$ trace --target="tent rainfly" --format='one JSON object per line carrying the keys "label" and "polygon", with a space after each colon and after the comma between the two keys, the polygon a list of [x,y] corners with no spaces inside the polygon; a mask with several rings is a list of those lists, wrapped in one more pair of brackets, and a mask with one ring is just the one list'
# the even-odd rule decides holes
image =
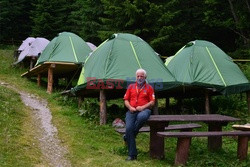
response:
{"label": "tent rainfly", "polygon": [[[151,84],[155,88],[156,94],[168,89],[169,89],[178,85],[175,79],[165,66],[157,53],[151,48],[149,44],[140,38],[134,35],[125,33],[118,33],[113,35],[97,47],[87,59],[83,67],[78,81],[77,86],[71,89],[71,93],[72,93],[78,96],[89,97],[100,97],[100,103],[101,101],[100,110],[100,115],[106,111],[102,107],[105,100],[102,101],[102,99],[111,98],[119,98],[123,97],[126,89],[128,85],[136,80],[135,73],[137,69],[142,68],[147,71],[147,82]],[[106,122],[105,119],[107,118],[101,118],[100,123],[102,124]]]}

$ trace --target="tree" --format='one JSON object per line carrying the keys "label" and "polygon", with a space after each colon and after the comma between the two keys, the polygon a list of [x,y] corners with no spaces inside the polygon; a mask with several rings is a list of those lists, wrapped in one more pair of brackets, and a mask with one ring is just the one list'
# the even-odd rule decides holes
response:
{"label": "tree", "polygon": [[250,11],[249,4],[247,0],[238,1],[230,0],[205,0],[205,5],[206,3],[207,8],[205,12],[205,16],[204,21],[208,26],[213,27],[217,27],[226,30],[232,31],[237,38],[235,39],[235,43],[240,44],[249,45],[250,43],[250,38],[249,34],[250,28]]}
{"label": "tree", "polygon": [[30,13],[30,11],[32,7],[28,0],[18,0],[20,1],[12,0],[0,0],[0,9],[1,7],[0,14],[0,41],[2,42],[4,41],[8,43],[11,41],[13,41],[16,43],[22,40],[23,40],[29,36],[31,31],[31,21],[29,17]]}
{"label": "tree", "polygon": [[103,30],[99,33],[101,38],[107,38],[110,34],[118,32],[126,32],[137,35],[147,41],[153,38],[157,31],[157,23],[156,23],[158,19],[161,15],[161,6],[151,2],[147,0],[124,0],[126,1],[120,0],[102,0],[104,7],[104,14],[101,19],[103,24]]}
{"label": "tree", "polygon": [[101,22],[99,18],[103,13],[103,6],[100,0],[76,0],[76,1],[73,5],[71,15],[70,13],[69,19],[74,27],[72,27],[72,30],[76,32],[86,41],[88,41],[95,44],[95,45],[99,45],[101,43],[101,39],[98,36],[98,31],[100,30],[101,26]]}
{"label": "tree", "polygon": [[32,35],[35,36],[39,36],[51,39],[57,35],[59,33],[65,31],[70,31],[70,27],[68,23],[69,22],[68,17],[70,14],[70,5],[75,1],[71,0],[59,0],[55,1],[45,0],[37,0],[37,1],[33,3],[34,9],[33,11],[32,9],[32,15],[31,17],[33,21],[32,31]]}

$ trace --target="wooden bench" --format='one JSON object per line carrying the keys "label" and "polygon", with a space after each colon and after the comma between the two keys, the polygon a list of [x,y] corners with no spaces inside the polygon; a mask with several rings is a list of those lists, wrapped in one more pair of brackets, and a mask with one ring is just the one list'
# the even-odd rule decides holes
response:
{"label": "wooden bench", "polygon": [[157,132],[157,135],[161,137],[176,137],[178,138],[176,152],[175,161],[175,165],[185,165],[187,161],[192,137],[200,137],[219,136],[217,137],[226,136],[238,136],[238,140],[237,157],[241,160],[243,160],[247,158],[248,144],[248,140],[250,136],[250,131],[226,131],[228,132],[222,131],[210,131],[208,132]]}
{"label": "wooden bench", "polygon": [[[165,126],[165,131],[173,130],[188,131],[192,131],[192,129],[196,128],[200,128],[201,126],[201,125],[193,123],[189,123],[191,124],[184,124],[170,125],[166,127]],[[141,132],[150,132],[150,127],[146,126],[144,127],[143,127],[138,131]],[[123,134],[125,134],[126,128],[119,128],[115,129],[118,133]]]}

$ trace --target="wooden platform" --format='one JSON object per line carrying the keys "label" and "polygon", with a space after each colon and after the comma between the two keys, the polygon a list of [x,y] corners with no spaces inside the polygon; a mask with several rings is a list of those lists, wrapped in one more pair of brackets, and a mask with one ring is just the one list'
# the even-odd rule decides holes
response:
{"label": "wooden platform", "polygon": [[55,75],[62,76],[69,73],[73,72],[79,68],[79,65],[74,63],[58,62],[46,62],[44,63],[39,65],[29,70],[21,75],[23,77],[36,77],[39,73],[42,77],[47,76],[48,76],[48,70],[49,68],[53,68],[53,74]]}
{"label": "wooden platform", "polygon": [[44,63],[39,65],[29,70],[21,75],[21,77],[26,77],[30,78],[33,77],[37,77],[37,82],[38,86],[41,86],[41,78],[43,77],[47,77],[48,82],[47,87],[47,91],[48,93],[52,93],[54,80],[60,78],[72,78],[78,71],[79,75],[81,71],[81,64],[70,63],[64,62],[46,62]]}

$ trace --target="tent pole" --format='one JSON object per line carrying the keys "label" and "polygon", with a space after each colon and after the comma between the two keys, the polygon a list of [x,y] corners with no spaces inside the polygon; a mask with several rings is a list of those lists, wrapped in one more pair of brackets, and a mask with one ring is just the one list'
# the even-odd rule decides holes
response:
{"label": "tent pole", "polygon": [[210,100],[209,91],[206,90],[205,93],[205,112],[206,114],[210,114]]}
{"label": "tent pole", "polygon": [[53,68],[55,68],[55,64],[51,64],[49,67],[48,72],[48,76],[47,91],[50,95],[51,94],[53,89]]}
{"label": "tent pole", "polygon": [[106,124],[107,116],[107,108],[106,97],[105,93],[103,89],[101,89],[100,92],[100,125],[104,125]]}

